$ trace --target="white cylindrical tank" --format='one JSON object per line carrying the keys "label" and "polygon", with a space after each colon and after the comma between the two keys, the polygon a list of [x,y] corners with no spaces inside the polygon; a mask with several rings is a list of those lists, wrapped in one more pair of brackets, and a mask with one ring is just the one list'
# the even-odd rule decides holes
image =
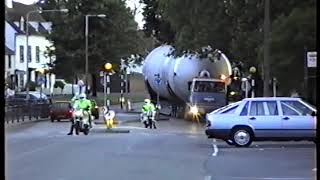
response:
{"label": "white cylindrical tank", "polygon": [[[172,57],[167,56],[174,50],[172,46],[164,45],[155,49],[150,53],[148,55],[145,59],[143,66],[143,73],[145,77],[146,82],[149,83],[150,86],[154,92],[158,92],[160,97],[162,97],[168,99],[172,99],[169,92],[168,91],[166,83],[168,77],[165,69],[169,68],[169,67],[173,60]],[[154,75],[160,75],[161,81],[159,85],[156,81],[157,77]]]}
{"label": "white cylindrical tank", "polygon": [[[213,62],[207,59],[200,59],[193,55],[183,56],[176,58],[167,55],[174,50],[172,46],[164,45],[153,50],[146,58],[144,64],[144,74],[146,82],[148,83],[154,92],[158,92],[160,96],[169,100],[172,100],[188,102],[189,101],[190,91],[189,86],[194,78],[199,76],[201,74],[209,74],[211,78],[220,78],[221,74],[223,74],[226,76],[231,75],[231,66],[229,61],[227,57],[222,53],[220,59]],[[162,79],[161,83],[158,85],[155,80],[156,78],[155,74],[160,74],[160,78]]]}

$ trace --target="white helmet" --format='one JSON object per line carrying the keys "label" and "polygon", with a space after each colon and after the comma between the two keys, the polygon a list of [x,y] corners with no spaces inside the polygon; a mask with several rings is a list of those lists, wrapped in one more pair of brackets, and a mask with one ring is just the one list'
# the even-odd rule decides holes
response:
{"label": "white helmet", "polygon": [[82,93],[78,96],[79,98],[80,99],[86,99],[86,94]]}

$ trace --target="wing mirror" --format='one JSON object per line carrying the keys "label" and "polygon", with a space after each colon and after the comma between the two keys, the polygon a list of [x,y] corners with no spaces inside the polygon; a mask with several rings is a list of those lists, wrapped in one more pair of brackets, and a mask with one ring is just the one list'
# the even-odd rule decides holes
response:
{"label": "wing mirror", "polygon": [[311,116],[315,117],[316,116],[316,112],[314,110],[311,114]]}

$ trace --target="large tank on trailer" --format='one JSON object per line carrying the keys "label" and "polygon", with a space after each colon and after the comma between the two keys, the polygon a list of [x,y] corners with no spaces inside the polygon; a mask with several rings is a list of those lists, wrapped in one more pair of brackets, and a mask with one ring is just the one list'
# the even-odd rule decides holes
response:
{"label": "large tank on trailer", "polygon": [[[151,52],[149,53],[144,62],[143,73],[145,77],[145,81],[149,92],[154,95],[159,93],[160,98],[166,99],[170,102],[176,102],[185,103],[189,102],[190,94],[190,85],[195,77],[199,77],[202,73],[203,74],[209,75],[210,78],[215,78],[219,79],[222,75],[229,76],[232,72],[230,63],[227,57],[222,53],[219,59],[217,59],[213,62],[208,59],[200,59],[193,55],[185,55],[176,58],[169,54],[175,49],[171,46],[167,45],[163,45],[156,48]],[[158,74],[161,79],[160,85],[156,80],[157,76]]]}

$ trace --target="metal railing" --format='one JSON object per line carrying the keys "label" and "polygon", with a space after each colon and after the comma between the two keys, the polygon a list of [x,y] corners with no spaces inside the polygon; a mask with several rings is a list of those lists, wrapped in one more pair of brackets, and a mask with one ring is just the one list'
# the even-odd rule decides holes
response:
{"label": "metal railing", "polygon": [[34,120],[38,120],[42,118],[48,118],[49,116],[49,108],[50,104],[36,103],[25,103],[27,104],[17,105],[5,106],[5,121],[7,124],[12,123],[17,123],[29,120],[29,121]]}

